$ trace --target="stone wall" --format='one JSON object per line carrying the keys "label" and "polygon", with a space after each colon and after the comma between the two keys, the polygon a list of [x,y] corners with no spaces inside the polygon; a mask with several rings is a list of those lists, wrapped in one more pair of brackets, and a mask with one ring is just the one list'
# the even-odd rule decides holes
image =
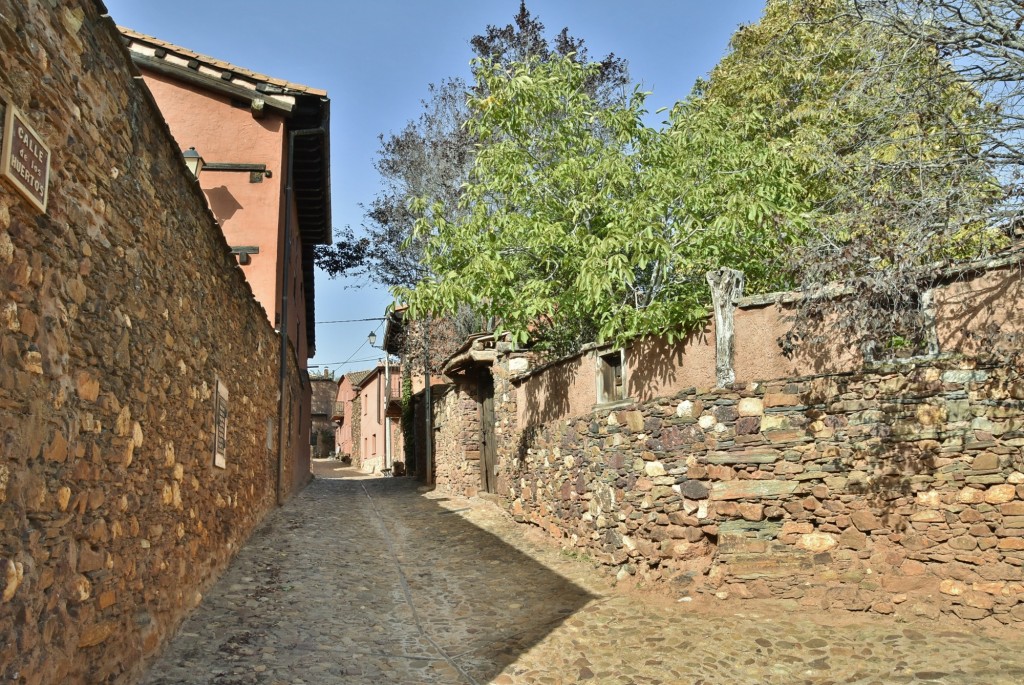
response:
{"label": "stone wall", "polygon": [[891,365],[860,374],[811,377],[713,390],[689,389],[670,398],[548,424],[533,433],[526,450],[503,460],[511,489],[507,502],[517,520],[534,523],[620,572],[741,597],[786,597],[813,606],[933,615],[949,611],[962,618],[1024,622],[1024,516],[1024,379],[1015,368],[956,358],[922,364]]}
{"label": "stone wall", "polygon": [[[5,184],[0,191],[0,631],[0,680],[22,683],[130,683],[275,502],[278,477],[278,339],[258,305],[154,105],[138,81],[115,28],[98,2],[5,3],[0,22],[0,86],[50,146],[53,158],[48,211],[40,214]],[[214,400],[218,379],[230,392],[226,470],[213,466]],[[285,403],[291,410],[287,426],[296,431],[304,390],[293,354]],[[308,478],[289,458],[282,473],[285,493]]]}
{"label": "stone wall", "polygon": [[480,412],[476,384],[471,382],[451,386],[448,392],[434,401],[434,424],[436,436],[436,445],[434,458],[436,485],[445,491],[465,496],[475,496],[481,488],[480,423]]}

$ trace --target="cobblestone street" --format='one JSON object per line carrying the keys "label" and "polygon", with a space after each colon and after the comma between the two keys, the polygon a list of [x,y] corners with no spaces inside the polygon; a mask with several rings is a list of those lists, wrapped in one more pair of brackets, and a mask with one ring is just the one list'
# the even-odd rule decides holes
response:
{"label": "cobblestone street", "polygon": [[333,480],[320,464],[321,476],[285,507],[271,514],[143,680],[150,685],[205,684],[329,685],[335,683],[619,683],[734,685],[770,683],[877,683],[1016,684],[1024,682],[1024,636],[1010,632],[995,634],[966,626],[925,621],[900,624],[888,617],[849,613],[820,615],[783,603],[685,601],[617,589],[586,560],[573,558],[507,518],[491,503],[420,493],[411,478]]}

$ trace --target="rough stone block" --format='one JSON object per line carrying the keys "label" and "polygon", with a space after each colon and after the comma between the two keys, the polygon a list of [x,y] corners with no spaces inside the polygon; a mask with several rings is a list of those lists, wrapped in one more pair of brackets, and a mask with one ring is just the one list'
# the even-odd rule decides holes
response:
{"label": "rough stone block", "polygon": [[682,496],[691,500],[700,500],[707,499],[709,495],[709,491],[705,483],[693,479],[684,481],[679,486],[679,491]]}
{"label": "rough stone block", "polygon": [[867,535],[854,528],[848,528],[843,531],[839,537],[839,543],[841,547],[856,550],[863,550],[867,548]]}
{"label": "rough stone block", "polygon": [[711,500],[718,500],[752,499],[778,497],[789,495],[796,491],[798,483],[790,481],[774,480],[737,480],[733,481],[715,483],[711,490]]}
{"label": "rough stone block", "polygon": [[967,504],[976,504],[984,502],[986,496],[985,491],[978,488],[970,487],[965,487],[958,492],[956,501]]}
{"label": "rough stone block", "polygon": [[762,416],[764,413],[764,406],[763,402],[760,398],[748,397],[740,399],[737,408],[739,416],[744,417]]}
{"label": "rough stone block", "polygon": [[999,506],[999,511],[1005,516],[1024,516],[1024,501],[1012,501],[1014,502],[1005,503]]}
{"label": "rough stone block", "polygon": [[998,455],[991,452],[984,452],[975,457],[971,466],[974,471],[986,471],[995,470],[1000,468],[999,459]]}
{"label": "rough stone block", "polygon": [[621,421],[621,414],[624,414],[624,422],[631,432],[637,433],[644,430],[644,416],[642,412],[633,410],[635,411],[621,412],[620,417]]}
{"label": "rough stone block", "polygon": [[948,540],[946,544],[953,549],[964,551],[971,551],[977,548],[978,542],[975,537],[968,535],[963,535],[965,536],[954,537]]}
{"label": "rough stone block", "polygon": [[784,407],[794,407],[803,405],[799,395],[782,393],[766,393],[763,400],[763,405],[765,408]]}
{"label": "rough stone block", "polygon": [[782,454],[777,450],[764,449],[760,450],[754,449],[755,450],[720,452],[711,452],[706,457],[707,462],[713,464],[772,464],[782,459]]}
{"label": "rough stone block", "polygon": [[881,520],[870,511],[861,510],[852,512],[850,516],[852,524],[859,530],[863,532],[869,532],[883,527]]}
{"label": "rough stone block", "polygon": [[836,537],[828,533],[816,532],[800,535],[796,543],[797,547],[816,553],[825,552],[837,546],[837,542]]}
{"label": "rough stone block", "polygon": [[984,495],[984,501],[989,504],[1004,504],[1009,502],[1016,498],[1016,487],[1011,484],[1003,484],[1001,485],[994,485],[987,490]]}
{"label": "rough stone block", "polygon": [[949,370],[942,373],[941,378],[941,382],[949,384],[962,384],[986,381],[989,376],[988,372],[983,370]]}
{"label": "rough stone block", "polygon": [[764,507],[762,504],[752,503],[740,503],[738,506],[738,513],[746,520],[755,522],[764,520]]}

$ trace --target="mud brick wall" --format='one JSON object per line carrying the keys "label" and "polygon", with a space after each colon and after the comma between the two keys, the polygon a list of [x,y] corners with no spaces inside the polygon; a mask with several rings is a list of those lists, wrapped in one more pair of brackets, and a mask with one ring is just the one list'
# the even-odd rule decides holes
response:
{"label": "mud brick wall", "polygon": [[1024,621],[1024,382],[1016,369],[955,359],[930,364],[881,367],[870,373],[812,377],[714,390],[687,389],[671,398],[546,424],[534,431],[518,455],[507,450],[503,461],[510,490],[507,503],[516,519],[537,525],[627,575],[676,581],[681,587],[742,597],[783,597],[812,606],[931,615],[949,611],[964,619]]}
{"label": "mud brick wall", "polygon": [[[98,2],[6,2],[0,17],[0,86],[52,149],[49,208],[41,214],[3,183],[0,192],[0,681],[24,684],[130,682],[218,574],[275,501],[278,398],[278,340],[249,289],[159,113],[137,79],[115,29]],[[213,467],[214,396],[217,379],[229,387],[230,406],[226,470]],[[286,403],[296,408],[302,390],[293,364]],[[302,475],[287,471],[284,483],[304,482]]]}

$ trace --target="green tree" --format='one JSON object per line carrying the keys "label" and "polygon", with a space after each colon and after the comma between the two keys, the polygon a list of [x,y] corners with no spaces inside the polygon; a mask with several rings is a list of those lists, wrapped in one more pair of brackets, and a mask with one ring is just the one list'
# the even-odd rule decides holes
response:
{"label": "green tree", "polygon": [[[410,287],[433,276],[424,252],[429,233],[414,234],[413,226],[422,213],[428,213],[432,222],[440,223],[460,221],[464,208],[460,201],[479,143],[467,124],[471,115],[466,101],[471,90],[487,86],[478,78],[472,86],[455,77],[430,86],[429,96],[421,102],[423,112],[397,133],[381,136],[375,168],[382,180],[381,190],[366,207],[361,239],[350,227],[336,230],[335,245],[317,247],[316,263],[330,275],[364,276],[389,288]],[[507,64],[532,58],[541,61],[568,58],[580,64],[590,64],[584,89],[603,105],[622,100],[629,79],[627,62],[612,53],[592,61],[583,39],[572,36],[567,27],[550,37],[540,18],[530,12],[523,0],[509,25],[490,25],[468,41],[479,63]],[[488,319],[465,305],[447,316],[444,321],[432,322],[431,364],[434,368],[469,335],[481,331],[480,322]],[[562,319],[560,327],[549,327],[550,336],[574,341],[594,337],[589,324]],[[410,211],[413,201],[423,199],[420,214]],[[418,346],[405,353],[418,354]]]}
{"label": "green tree", "polygon": [[[335,245],[316,248],[317,264],[330,275],[364,275],[386,287],[411,286],[426,276],[422,237],[413,236],[413,226],[417,218],[409,209],[413,199],[428,198],[430,211],[443,212],[442,219],[456,220],[462,186],[467,181],[479,141],[472,136],[466,124],[471,114],[465,102],[470,88],[462,78],[450,78],[429,86],[429,96],[421,101],[422,113],[396,133],[381,135],[375,168],[383,183],[378,195],[366,206],[361,238],[349,227],[335,231]],[[572,36],[566,27],[549,39],[544,24],[522,2],[512,22],[504,26],[490,25],[469,41],[475,58],[504,65],[531,58],[543,61],[571,56],[576,62],[596,65],[589,73],[585,86],[602,104],[620,100],[629,80],[627,63],[613,54],[591,61],[583,39]],[[475,87],[482,87],[479,78]]]}
{"label": "green tree", "polygon": [[[836,300],[805,300],[799,323],[808,330],[830,311],[845,335],[861,340],[886,340],[900,336],[921,340],[921,289],[937,261],[978,254],[998,246],[985,218],[1001,193],[990,166],[979,154],[982,138],[977,134],[993,121],[977,90],[964,82],[934,48],[859,17],[851,0],[771,0],[760,23],[741,28],[731,40],[731,51],[674,113],[669,137],[691,137],[694,128],[722,140],[741,168],[720,164],[713,153],[702,193],[712,197],[713,220],[726,219],[746,228],[749,235],[775,236],[785,250],[766,250],[764,269],[753,278],[756,290],[791,283],[812,289],[830,281],[841,280],[855,296]],[[694,157],[685,146],[678,163],[691,163]],[[749,158],[750,168],[742,170],[744,156]]]}
{"label": "green tree", "polygon": [[422,213],[415,235],[428,237],[424,258],[433,276],[408,289],[395,291],[418,311],[453,311],[462,304],[495,318],[522,343],[530,330],[541,333],[560,322],[576,322],[580,331],[590,326],[600,337],[629,336],[645,332],[663,299],[655,294],[674,286],[671,274],[672,250],[661,225],[635,200],[643,194],[639,154],[654,132],[642,124],[644,93],[635,91],[622,102],[603,104],[588,86],[600,67],[567,57],[506,65],[480,60],[473,66],[478,79],[469,103],[473,115],[466,124],[480,145],[458,209],[463,213],[456,221],[441,220],[423,199],[414,208]]}
{"label": "green tree", "polygon": [[853,0],[861,18],[880,25],[914,43],[924,45],[948,61],[959,77],[973,86],[993,109],[993,119],[986,121],[985,126],[971,133],[983,138],[981,154],[996,170],[1005,194],[998,211],[1008,227],[1020,222],[1024,201],[1024,41],[1021,37],[1024,26],[1024,4],[1017,0]]}

